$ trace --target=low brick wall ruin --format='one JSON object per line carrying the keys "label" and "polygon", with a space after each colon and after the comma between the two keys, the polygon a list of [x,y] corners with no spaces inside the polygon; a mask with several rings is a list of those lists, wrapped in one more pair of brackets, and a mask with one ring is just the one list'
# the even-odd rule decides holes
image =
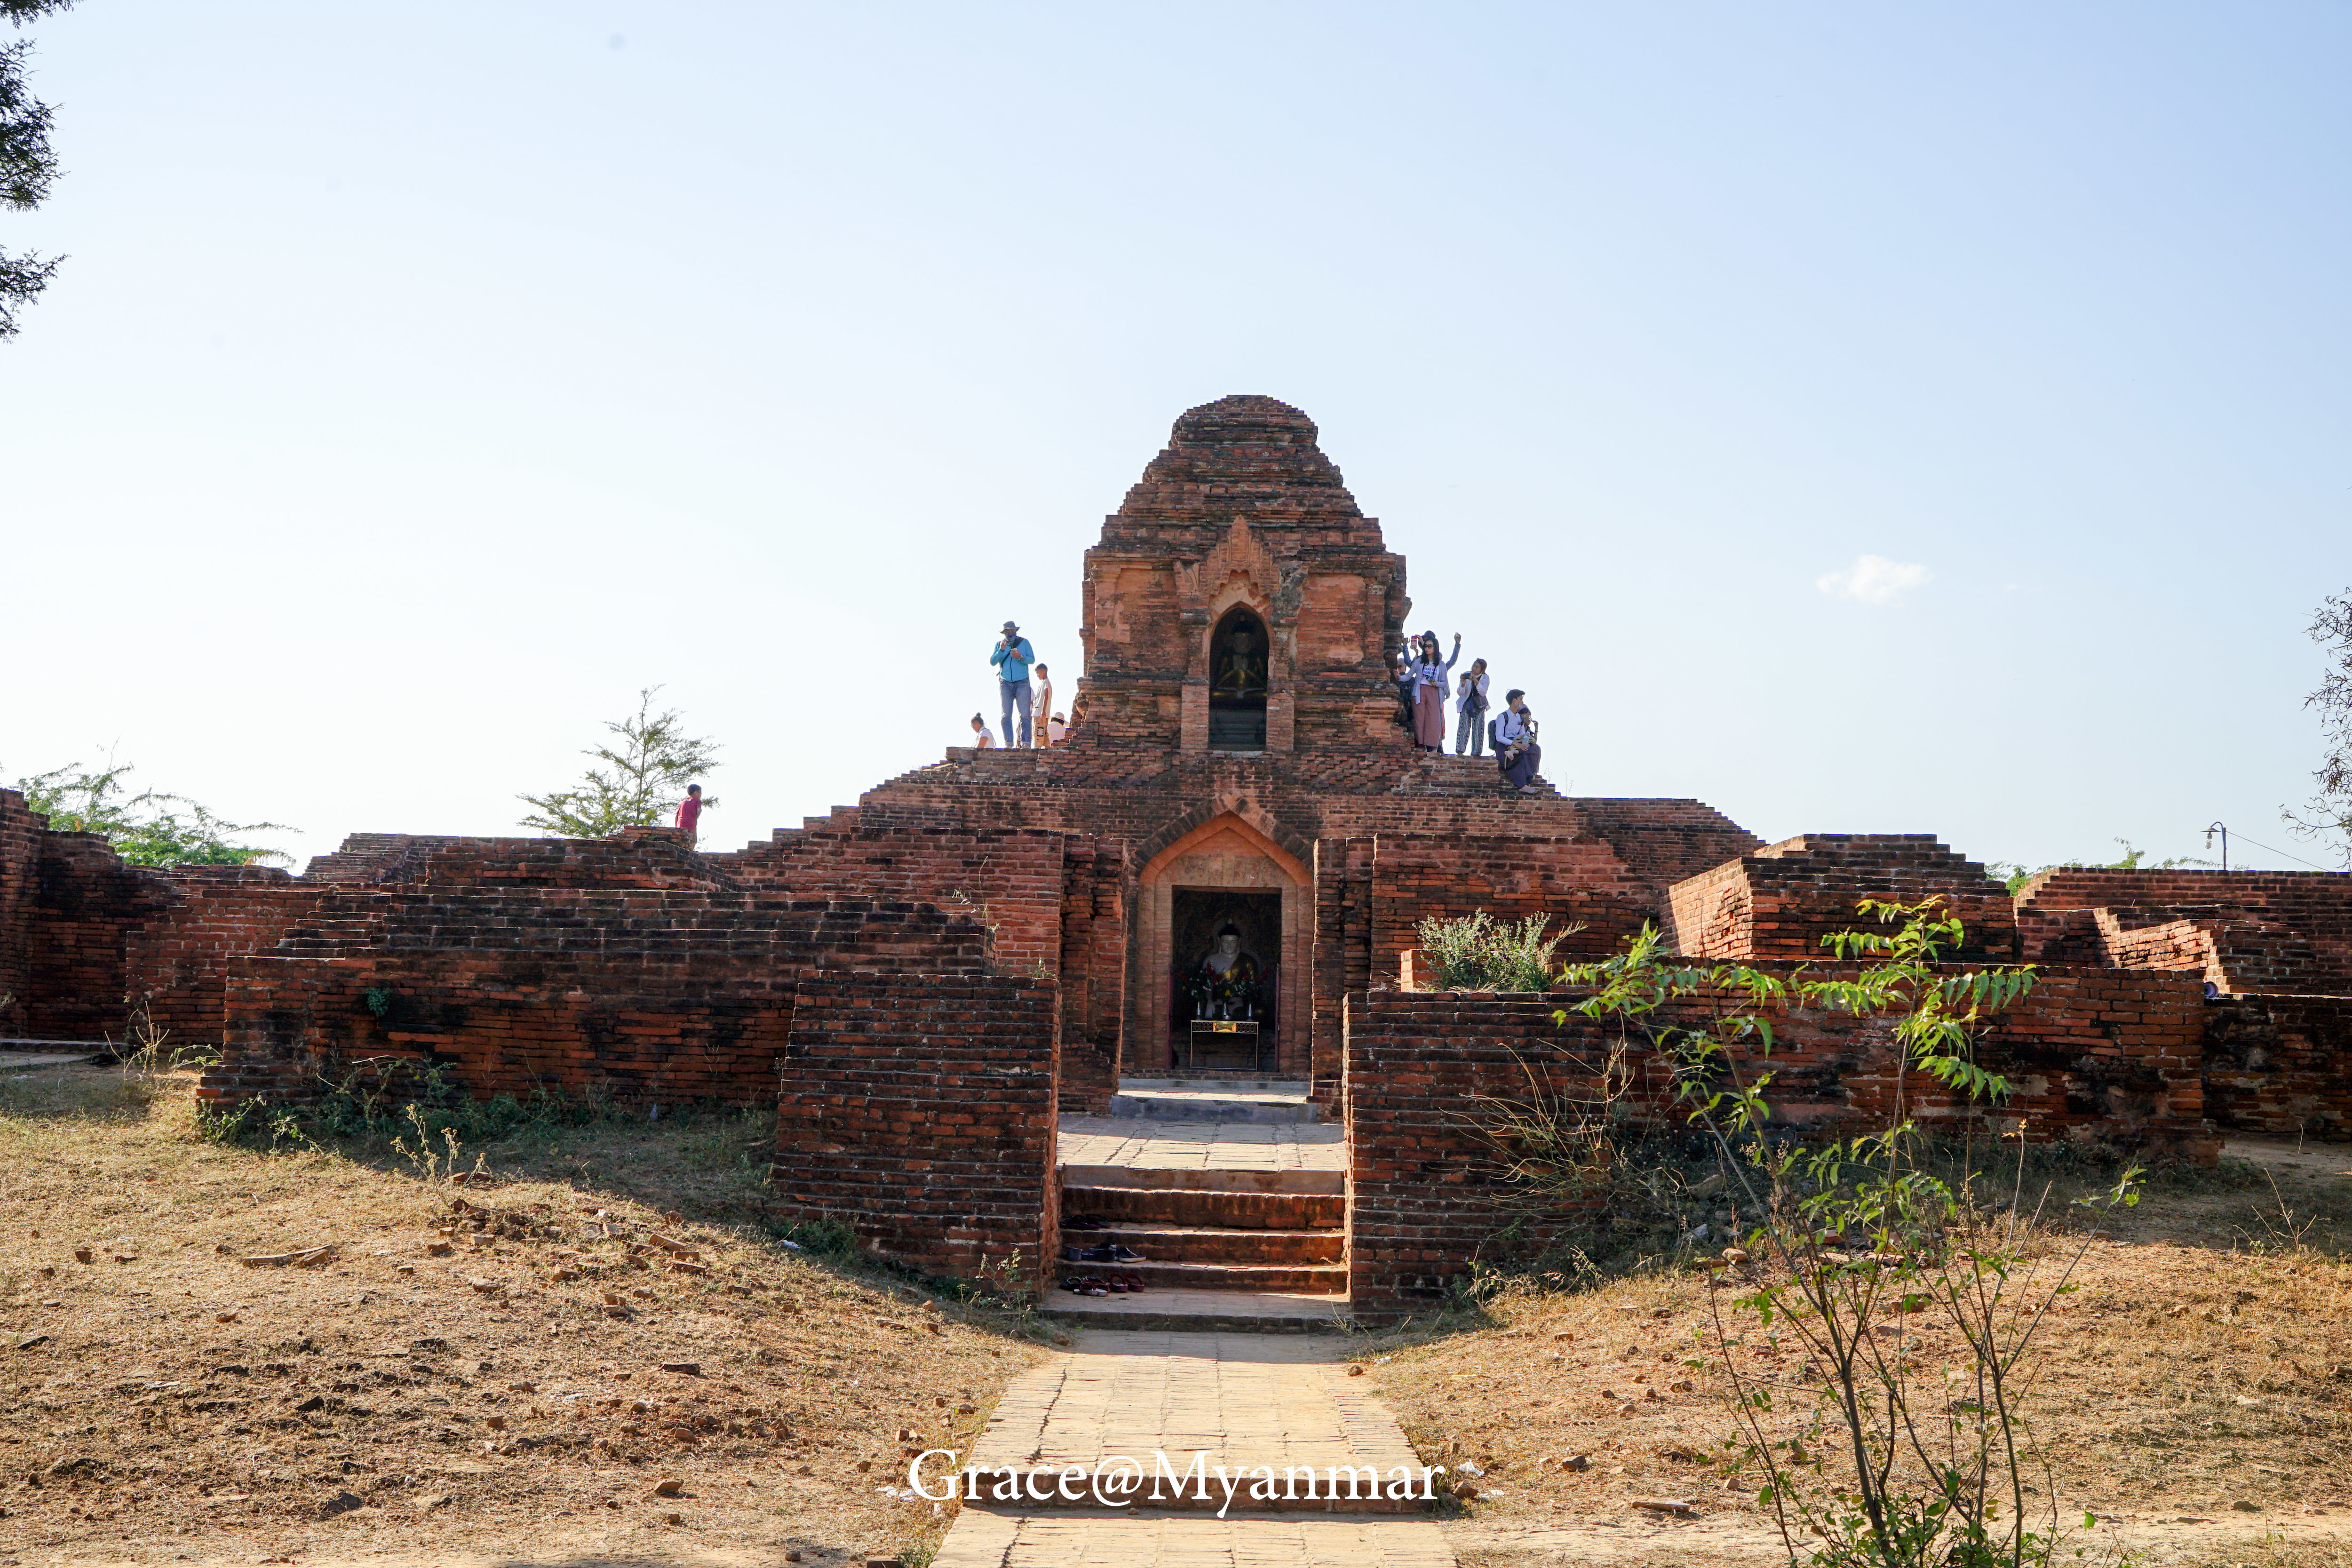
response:
{"label": "low brick wall ruin", "polygon": [[2203,1063],[2205,1104],[2214,1121],[2226,1129],[2339,1140],[2352,1135],[2352,998],[2335,996],[2249,995],[2207,1003]]}
{"label": "low brick wall ruin", "polygon": [[1059,1222],[1055,1162],[1059,996],[1052,982],[1003,975],[895,974],[824,970],[803,976],[779,1101],[772,1213],[783,1224],[827,1221],[845,1226],[869,1249],[929,1276],[1010,1282],[1024,1291],[1041,1290]]}
{"label": "low brick wall ruin", "polygon": [[[1573,1006],[1575,993],[1509,994],[1378,990],[1347,1000],[1345,1100],[1350,1154],[1350,1266],[1353,1311],[1372,1318],[1428,1308],[1477,1260],[1506,1265],[1541,1247],[1548,1231],[1517,1215],[1496,1176],[1496,1149],[1479,1129],[1481,1100],[1527,1100],[1537,1082],[1549,1093],[1595,1094],[1618,1032],[1611,1023],[1554,1013]],[[2207,1005],[2193,975],[2068,967],[2042,972],[2033,994],[2003,1015],[1981,1042],[1980,1062],[2011,1079],[2015,1092],[1994,1116],[2022,1119],[2029,1138],[2210,1165],[2220,1140],[2203,1113]],[[1779,1126],[1849,1132],[1884,1125],[1903,1106],[1922,1125],[1952,1124],[1970,1108],[1914,1071],[1899,1080],[1888,1023],[1810,1009],[1779,1014],[1770,1061],[1747,1060],[1748,1070],[1771,1069],[1767,1095]],[[1680,1126],[1668,1074],[1645,1048],[1627,1055],[1630,1086],[1621,1106],[1639,1126]],[[1694,1026],[1705,1017],[1696,1001],[1663,1011],[1657,1024]]]}
{"label": "low brick wall ruin", "polygon": [[273,951],[229,961],[222,1063],[205,1074],[199,1093],[214,1102],[264,1095],[281,1102],[310,1102],[335,1078],[362,1060],[433,1062],[471,1095],[603,1095],[630,1102],[764,1104],[773,1095],[801,976],[828,963],[980,974],[989,967],[988,932],[971,919],[923,905],[680,890],[459,886],[354,894],[324,911],[346,917]]}

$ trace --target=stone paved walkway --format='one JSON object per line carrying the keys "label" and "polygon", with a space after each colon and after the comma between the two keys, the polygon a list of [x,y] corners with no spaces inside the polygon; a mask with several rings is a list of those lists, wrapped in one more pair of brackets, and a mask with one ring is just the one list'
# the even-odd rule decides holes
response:
{"label": "stone paved walkway", "polygon": [[1293,1515],[1218,1519],[1212,1515],[1075,1513],[1056,1516],[993,1515],[966,1509],[933,1562],[933,1568],[1455,1568],[1456,1560],[1434,1522],[1423,1520]]}
{"label": "stone paved walkway", "polygon": [[1059,1121],[1059,1163],[1066,1166],[1120,1166],[1141,1170],[1172,1169],[1344,1172],[1347,1164],[1345,1129],[1338,1124],[1149,1121],[1067,1113]]}
{"label": "stone paved walkway", "polygon": [[[1106,1456],[1128,1455],[1149,1466],[1158,1449],[1183,1472],[1198,1449],[1232,1474],[1266,1465],[1279,1477],[1289,1467],[1372,1467],[1420,1476],[1420,1464],[1393,1418],[1347,1370],[1344,1344],[1307,1336],[1106,1331],[1079,1332],[1069,1349],[1009,1387],[969,1460],[984,1473],[1092,1468]],[[1240,1568],[1249,1564],[1363,1565],[1373,1568],[1454,1568],[1454,1557],[1419,1507],[1385,1499],[1287,1504],[1286,1512],[1251,1511],[1245,1485],[1223,1519],[1214,1510],[1224,1495],[1213,1478],[1209,1504],[1188,1500],[1185,1511],[1034,1506],[1026,1511],[966,1504],[934,1568],[1063,1568],[1098,1563],[1149,1568]]]}

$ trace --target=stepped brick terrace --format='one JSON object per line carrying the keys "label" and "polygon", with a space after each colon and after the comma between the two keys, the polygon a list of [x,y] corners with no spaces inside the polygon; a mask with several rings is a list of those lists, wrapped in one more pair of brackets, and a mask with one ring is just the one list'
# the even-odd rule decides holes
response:
{"label": "stepped brick terrace", "polygon": [[[298,876],[262,868],[146,870],[0,796],[0,1037],[117,1044],[148,1025],[221,1050],[205,1097],[299,1101],[339,1076],[435,1067],[475,1094],[551,1092],[777,1106],[776,1216],[847,1224],[865,1246],[932,1275],[1055,1282],[1061,1247],[1125,1245],[1149,1260],[1145,1293],[1062,1309],[1129,1326],[1312,1327],[1413,1311],[1498,1247],[1506,1210],[1465,1108],[1518,1089],[1531,1060],[1563,1086],[1594,1079],[1610,1043],[1544,995],[1444,994],[1416,984],[1416,927],[1428,917],[1541,915],[1571,929],[1561,957],[1606,955],[1649,922],[1691,957],[1794,966],[1866,898],[1943,898],[1969,926],[1957,963],[2033,963],[2041,984],[1986,1040],[2029,1135],[2209,1162],[2226,1130],[2352,1133],[2352,876],[2063,869],[2016,895],[1933,836],[1810,834],[1770,845],[1696,799],[1579,799],[1503,788],[1492,761],[1416,751],[1401,725],[1388,661],[1407,626],[1406,563],[1358,506],[1303,413],[1266,397],[1234,396],[1188,411],[1084,558],[1084,659],[1067,744],[1039,750],[955,750],[824,816],[731,852],[698,849],[662,827],[593,841],[357,834]],[[1861,1126],[1891,1113],[1889,1040],[1849,1017],[1784,1016],[1775,1110],[1797,1126]],[[1204,959],[1221,942],[1245,961],[1246,994],[1204,991]],[[1663,1092],[1637,1063],[1636,1109],[1664,1117]]]}

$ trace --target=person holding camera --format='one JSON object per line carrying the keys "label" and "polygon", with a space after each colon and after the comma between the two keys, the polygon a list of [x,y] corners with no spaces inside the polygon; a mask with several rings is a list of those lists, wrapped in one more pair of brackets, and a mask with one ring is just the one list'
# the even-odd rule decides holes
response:
{"label": "person holding camera", "polygon": [[1454,747],[1455,754],[1483,755],[1486,739],[1486,716],[1488,707],[1488,679],[1486,658],[1475,659],[1472,667],[1460,677],[1457,696],[1458,718]]}
{"label": "person holding camera", "polygon": [[1524,689],[1514,689],[1507,693],[1505,710],[1493,722],[1492,737],[1496,748],[1496,753],[1506,788],[1521,793],[1533,792],[1537,787],[1534,782],[1541,759],[1535,721],[1525,701]]}
{"label": "person holding camera", "polygon": [[[991,664],[998,668],[1001,697],[1001,720],[1004,746],[1028,748],[1033,744],[1031,668],[1036,659],[1031,641],[1022,637],[1016,623],[1008,619],[1003,625],[1000,640],[991,655]],[[1015,737],[1014,714],[1017,708],[1019,720],[1017,742]]]}

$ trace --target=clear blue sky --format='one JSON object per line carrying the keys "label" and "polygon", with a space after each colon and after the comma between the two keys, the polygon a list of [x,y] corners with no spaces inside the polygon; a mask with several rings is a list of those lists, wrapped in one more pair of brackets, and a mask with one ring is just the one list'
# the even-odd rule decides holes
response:
{"label": "clear blue sky", "polygon": [[993,693],[985,655],[998,622],[1017,616],[1070,689],[1082,552],[1185,406],[1241,391],[1298,404],[1411,570],[1414,624],[1460,631],[1544,716],[1548,773],[1573,794],[1697,795],[1769,837],[1811,830],[1930,830],[1979,858],[2197,853],[2210,819],[2320,861],[2277,825],[2318,760],[2312,608],[2352,582],[2352,9],[2343,5],[322,5],[94,1],[31,30],[67,174],[39,214],[0,216],[0,244],[71,256],[0,362],[0,777],[118,752],[225,814],[291,822],[305,855],[355,829],[499,833],[650,682],[727,748],[708,839],[740,843],[936,758]]}

